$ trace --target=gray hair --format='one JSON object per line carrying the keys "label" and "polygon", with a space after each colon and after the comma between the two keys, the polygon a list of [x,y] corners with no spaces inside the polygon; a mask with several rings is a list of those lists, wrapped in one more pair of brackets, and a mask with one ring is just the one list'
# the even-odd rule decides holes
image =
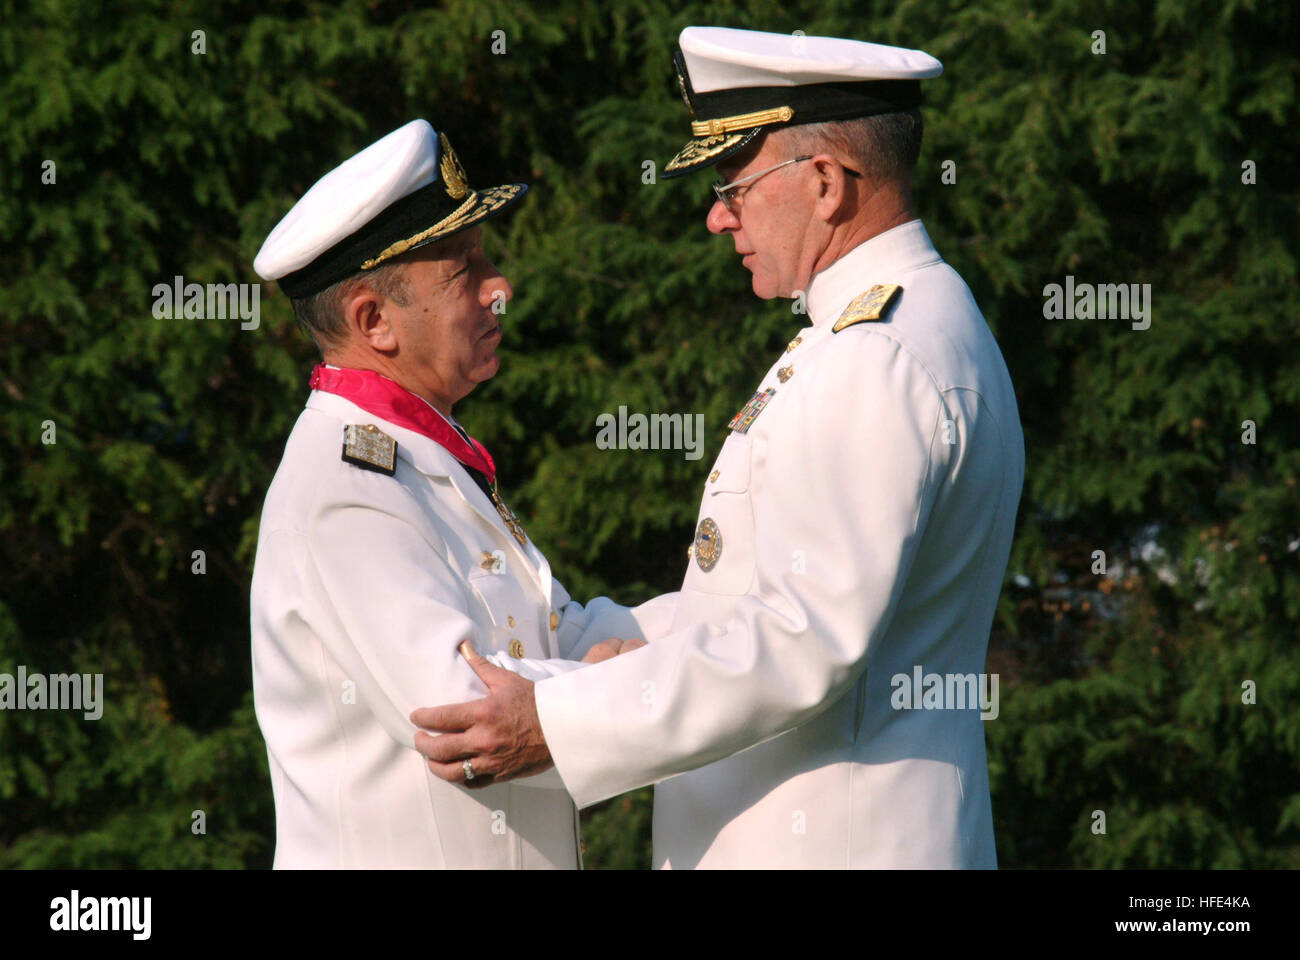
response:
{"label": "gray hair", "polygon": [[394,261],[344,279],[311,296],[292,300],[293,311],[300,328],[311,337],[323,355],[328,349],[341,345],[346,333],[345,302],[358,288],[363,286],[403,307],[410,305],[411,295],[405,274],[407,263],[403,261]]}
{"label": "gray hair", "polygon": [[870,179],[879,182],[906,182],[919,157],[923,128],[919,108],[905,111],[881,114],[849,120],[801,125],[780,129],[781,135],[797,154],[829,153]]}

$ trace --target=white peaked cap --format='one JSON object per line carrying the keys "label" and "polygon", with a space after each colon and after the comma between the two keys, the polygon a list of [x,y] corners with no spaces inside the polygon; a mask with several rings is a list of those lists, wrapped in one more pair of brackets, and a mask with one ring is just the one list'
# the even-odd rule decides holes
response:
{"label": "white peaked cap", "polygon": [[693,138],[664,168],[666,178],[706,167],[742,149],[762,131],[774,127],[843,120],[914,109],[921,103],[920,81],[941,75],[942,64],[924,51],[840,38],[791,35],[725,28],[689,26],[681,32],[676,62],[682,95],[692,115]]}
{"label": "white peaked cap", "polygon": [[277,280],[291,298],[307,296],[401,254],[461,231],[508,206],[528,189],[522,184],[510,184],[481,191],[473,190],[445,134],[438,134],[427,120],[417,118],[383,137],[320,178],[272,230],[254,260],[254,269],[265,281]]}
{"label": "white peaked cap", "polygon": [[678,40],[695,92],[702,93],[743,87],[792,86],[842,81],[931,79],[940,75],[944,67],[935,57],[918,50],[840,38],[791,35],[717,27],[691,27],[684,28]]}

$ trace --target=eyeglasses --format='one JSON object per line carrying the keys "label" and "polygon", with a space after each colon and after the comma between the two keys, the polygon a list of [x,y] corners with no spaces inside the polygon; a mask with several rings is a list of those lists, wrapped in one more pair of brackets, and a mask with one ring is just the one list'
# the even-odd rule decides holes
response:
{"label": "eyeglasses", "polygon": [[[715,181],[711,186],[716,197],[729,212],[734,212],[731,203],[731,193],[743,185],[749,184],[761,177],[769,173],[786,166],[807,160],[812,159],[813,155],[805,155],[794,158],[728,183],[723,183],[720,179]],[[859,179],[862,175],[858,172],[845,166],[844,171],[851,176]]]}

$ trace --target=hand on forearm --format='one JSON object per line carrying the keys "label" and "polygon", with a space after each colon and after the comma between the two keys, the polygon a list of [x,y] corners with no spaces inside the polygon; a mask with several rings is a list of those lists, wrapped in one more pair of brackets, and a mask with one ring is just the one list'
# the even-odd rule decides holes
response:
{"label": "hand on forearm", "polygon": [[610,638],[594,645],[582,659],[582,663],[598,663],[646,645],[647,641],[640,638],[631,638],[627,640],[620,640],[616,638]]}

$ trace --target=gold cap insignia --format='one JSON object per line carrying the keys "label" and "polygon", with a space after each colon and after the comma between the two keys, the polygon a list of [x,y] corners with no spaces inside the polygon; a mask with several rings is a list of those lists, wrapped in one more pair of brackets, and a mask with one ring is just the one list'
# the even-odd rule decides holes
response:
{"label": "gold cap insignia", "polygon": [[679,71],[677,76],[681,90],[682,98],[692,117],[696,115],[689,96],[684,75]]}
{"label": "gold cap insignia", "polygon": [[523,643],[517,639],[511,639],[509,645],[509,653],[514,658],[519,659],[524,656],[525,650]]}
{"label": "gold cap insignia", "polygon": [[834,334],[850,326],[860,322],[882,320],[903,288],[896,284],[882,285],[878,284],[872,286],[869,290],[858,295],[845,309],[832,328]]}
{"label": "gold cap insignia", "polygon": [[395,472],[396,440],[381,431],[373,424],[345,426],[342,459],[359,467],[392,476]]}
{"label": "gold cap insignia", "polygon": [[676,72],[683,101],[692,117],[696,116],[693,104],[691,100],[685,68],[680,53],[674,55],[674,65]]}
{"label": "gold cap insignia", "polygon": [[444,182],[447,193],[452,199],[459,200],[467,196],[470,192],[467,176],[445,134],[439,133],[441,159],[440,164],[440,174]]}
{"label": "gold cap insignia", "polygon": [[701,569],[706,572],[710,571],[716,564],[722,551],[722,538],[717,524],[710,518],[704,518],[698,525],[694,546],[694,558]]}

